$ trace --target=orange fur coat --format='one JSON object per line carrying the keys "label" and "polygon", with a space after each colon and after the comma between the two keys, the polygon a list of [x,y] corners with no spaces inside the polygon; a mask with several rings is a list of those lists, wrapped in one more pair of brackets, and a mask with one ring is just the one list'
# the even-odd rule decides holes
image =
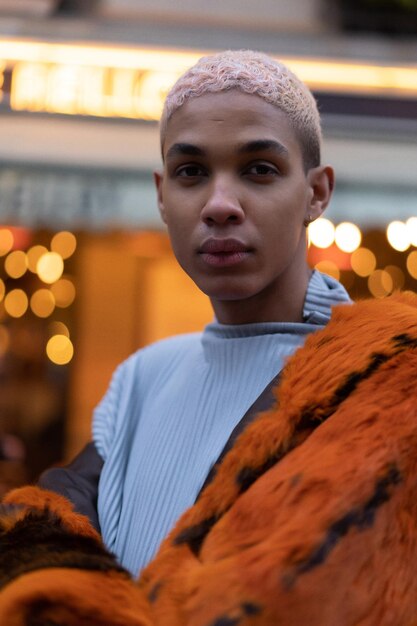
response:
{"label": "orange fur coat", "polygon": [[183,515],[137,583],[131,580],[104,548],[84,517],[72,512],[70,504],[60,496],[29,486],[10,493],[5,502],[23,506],[0,516],[0,624],[6,626],[309,626],[417,626],[417,295],[400,293],[383,301],[368,301],[336,308],[327,328],[308,337],[306,344],[288,362],[276,393],[278,404],[258,417],[243,433],[218,468],[214,481],[205,489],[196,504]]}

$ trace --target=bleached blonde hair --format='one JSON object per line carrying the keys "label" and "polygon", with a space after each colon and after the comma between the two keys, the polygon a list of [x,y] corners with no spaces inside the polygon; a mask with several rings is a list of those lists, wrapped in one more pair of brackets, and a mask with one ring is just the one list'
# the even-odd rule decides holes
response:
{"label": "bleached blonde hair", "polygon": [[321,134],[321,123],[316,101],[307,86],[285,65],[274,60],[265,54],[248,50],[226,51],[202,58],[179,78],[169,92],[166,99],[160,123],[161,145],[163,146],[169,120],[176,110],[182,106],[186,100],[208,93],[216,93],[236,89],[249,94],[254,94],[283,111],[288,117],[301,146],[305,169],[309,169],[320,164]]}

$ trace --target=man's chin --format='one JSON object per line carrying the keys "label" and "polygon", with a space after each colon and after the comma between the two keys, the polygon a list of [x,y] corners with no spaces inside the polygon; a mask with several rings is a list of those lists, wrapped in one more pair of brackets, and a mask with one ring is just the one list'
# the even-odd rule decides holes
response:
{"label": "man's chin", "polygon": [[253,291],[240,289],[236,288],[237,289],[219,290],[208,290],[206,291],[202,290],[210,299],[211,301],[222,302],[239,302],[249,300],[257,294]]}

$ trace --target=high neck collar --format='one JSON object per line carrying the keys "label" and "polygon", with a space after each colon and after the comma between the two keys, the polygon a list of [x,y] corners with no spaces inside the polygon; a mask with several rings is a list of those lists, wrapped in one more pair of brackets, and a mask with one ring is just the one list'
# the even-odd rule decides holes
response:
{"label": "high neck collar", "polygon": [[205,330],[206,337],[219,338],[242,338],[267,334],[286,333],[307,334],[325,325],[330,320],[332,307],[338,304],[350,303],[351,301],[344,287],[336,280],[314,269],[308,284],[303,310],[303,322],[265,322],[245,324],[222,324],[216,321],[208,325]]}

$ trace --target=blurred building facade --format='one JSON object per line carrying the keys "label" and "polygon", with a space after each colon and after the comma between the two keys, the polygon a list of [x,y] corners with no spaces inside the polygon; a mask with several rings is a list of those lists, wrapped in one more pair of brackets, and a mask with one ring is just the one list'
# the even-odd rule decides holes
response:
{"label": "blurred building facade", "polygon": [[[345,3],[326,0],[210,0],[12,0],[0,0],[0,225],[1,280],[0,291],[0,362],[6,399],[0,407],[0,431],[8,442],[12,462],[31,457],[29,477],[35,476],[43,466],[75,453],[89,437],[91,412],[105,390],[114,367],[138,347],[169,334],[201,328],[211,317],[210,305],[175,265],[157,210],[151,172],[160,165],[157,121],[165,92],[182,71],[204,53],[229,48],[259,49],[287,62],[311,86],[319,102],[324,128],[324,160],[335,166],[338,186],[328,217],[311,236],[310,263],[341,278],[354,296],[383,297],[399,287],[414,289],[417,275],[417,7],[394,0],[381,2],[387,26],[382,25],[376,0],[366,18],[367,1],[350,3],[350,14]],[[38,453],[41,446],[56,453]]]}

